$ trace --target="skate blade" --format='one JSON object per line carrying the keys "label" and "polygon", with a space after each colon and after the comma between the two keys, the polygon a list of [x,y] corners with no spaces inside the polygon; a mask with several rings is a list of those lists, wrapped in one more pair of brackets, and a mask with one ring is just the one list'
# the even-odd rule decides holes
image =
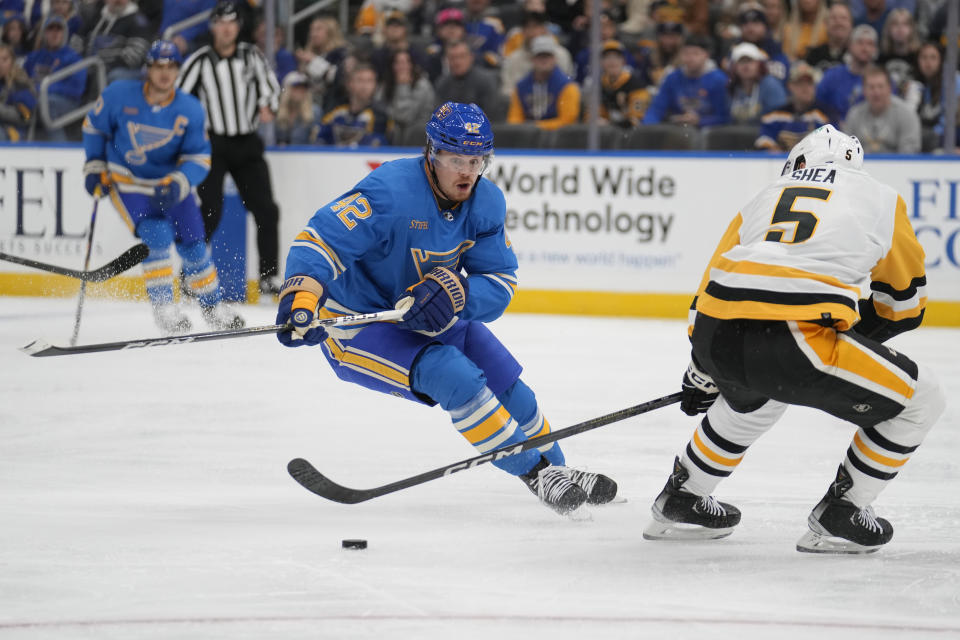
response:
{"label": "skate blade", "polygon": [[882,545],[866,546],[839,537],[820,534],[809,530],[798,540],[796,547],[797,551],[807,553],[832,554],[861,555],[873,553],[880,549]]}
{"label": "skate blade", "polygon": [[711,528],[683,523],[665,522],[654,520],[647,525],[642,534],[643,538],[649,540],[703,540],[718,539],[728,537],[733,531],[733,527],[719,528]]}

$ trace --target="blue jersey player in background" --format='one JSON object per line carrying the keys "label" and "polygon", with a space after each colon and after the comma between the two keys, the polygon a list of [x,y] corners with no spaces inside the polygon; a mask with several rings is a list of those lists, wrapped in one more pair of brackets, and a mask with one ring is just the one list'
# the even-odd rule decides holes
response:
{"label": "blue jersey player in background", "polygon": [[190,330],[190,320],[174,305],[171,245],[175,243],[182,262],[186,285],[199,302],[204,320],[215,329],[241,328],[244,320],[222,302],[218,276],[205,238],[202,218],[193,190],[206,176],[210,167],[210,144],[205,131],[205,115],[202,105],[194,96],[180,92],[174,85],[182,59],[176,45],[168,41],[156,41],[146,55],[146,80],[121,80],[108,85],[84,121],[83,132],[86,161],[84,168],[86,190],[96,197],[108,192],[115,207],[130,228],[149,248],[150,252],[143,264],[144,278],[157,325],[168,335]]}
{"label": "blue jersey player in background", "polygon": [[[325,356],[340,379],[431,406],[437,403],[450,414],[454,428],[482,453],[550,432],[550,427],[541,412],[533,392],[520,378],[521,366],[484,324],[501,316],[517,289],[517,261],[504,229],[506,200],[498,187],[482,176],[493,151],[493,133],[488,119],[477,105],[445,102],[426,124],[427,144],[424,156],[387,162],[314,214],[289,251],[277,318],[278,324],[290,323],[293,329],[277,334],[284,346],[321,345]],[[566,467],[560,445],[555,443],[492,462],[496,466],[520,478],[546,504],[563,515],[587,503],[600,504],[613,500],[618,486],[608,477]],[[327,317],[408,307],[401,321],[330,330],[309,326],[315,316]]]}

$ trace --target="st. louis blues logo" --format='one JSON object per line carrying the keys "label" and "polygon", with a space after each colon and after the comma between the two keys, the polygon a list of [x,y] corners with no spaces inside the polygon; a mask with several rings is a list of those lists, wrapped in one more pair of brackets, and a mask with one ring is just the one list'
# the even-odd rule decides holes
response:
{"label": "st. louis blues logo", "polygon": [[180,115],[176,119],[171,130],[135,122],[127,122],[127,130],[133,148],[124,154],[125,160],[131,165],[137,166],[145,164],[147,160],[146,155],[149,151],[163,147],[176,137],[184,134],[189,121],[187,117]]}
{"label": "st. louis blues logo", "polygon": [[424,249],[411,248],[411,253],[414,264],[421,279],[429,272],[436,267],[444,267],[454,270],[458,270],[460,257],[463,253],[471,248],[476,243],[471,240],[465,240],[456,247],[447,251],[436,251]]}

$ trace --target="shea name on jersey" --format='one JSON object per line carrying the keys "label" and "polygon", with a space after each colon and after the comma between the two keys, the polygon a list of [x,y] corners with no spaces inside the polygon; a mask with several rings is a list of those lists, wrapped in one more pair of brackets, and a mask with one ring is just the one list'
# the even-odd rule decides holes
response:
{"label": "shea name on jersey", "polygon": [[801,181],[809,181],[834,184],[837,170],[821,167],[796,170],[791,173],[791,179]]}

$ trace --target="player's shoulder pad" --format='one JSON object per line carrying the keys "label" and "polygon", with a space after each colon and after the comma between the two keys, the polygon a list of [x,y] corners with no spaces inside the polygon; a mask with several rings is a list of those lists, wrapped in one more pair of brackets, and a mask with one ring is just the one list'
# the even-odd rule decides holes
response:
{"label": "player's shoulder pad", "polygon": [[417,206],[426,185],[426,176],[417,158],[403,158],[385,162],[378,166],[358,183],[353,191],[362,191],[378,215],[382,216],[395,212],[401,213],[404,206]]}
{"label": "player's shoulder pad", "polygon": [[143,88],[143,83],[135,79],[126,79],[122,80],[117,80],[109,84],[103,91],[101,95],[105,103],[109,103],[112,100],[126,100],[138,94],[142,94]]}
{"label": "player's shoulder pad", "polygon": [[175,101],[177,107],[189,115],[196,116],[202,121],[206,118],[203,106],[199,99],[195,96],[189,93],[183,91],[177,87]]}
{"label": "player's shoulder pad", "polygon": [[505,219],[506,205],[505,197],[501,189],[489,179],[482,177],[476,185],[471,209],[471,213],[478,221],[483,220],[498,225],[502,225]]}

